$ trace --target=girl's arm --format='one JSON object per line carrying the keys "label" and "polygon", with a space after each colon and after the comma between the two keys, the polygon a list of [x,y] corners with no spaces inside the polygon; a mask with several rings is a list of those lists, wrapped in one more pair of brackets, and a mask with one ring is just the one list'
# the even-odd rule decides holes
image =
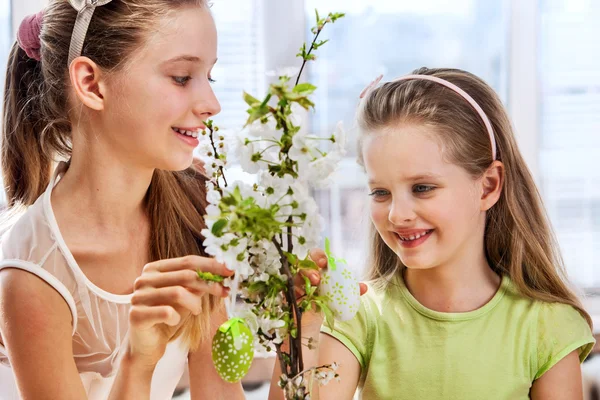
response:
{"label": "girl's arm", "polygon": [[583,398],[582,377],[579,357],[577,351],[574,351],[565,357],[533,383],[531,391],[531,400],[580,400]]}
{"label": "girl's arm", "polygon": [[7,350],[20,395],[23,400],[83,399],[87,397],[73,358],[72,345],[72,317],[69,307],[60,294],[38,277],[28,272],[5,267],[0,273],[0,332],[3,345]]}
{"label": "girl's arm", "polygon": [[[315,350],[310,350],[306,347],[303,347],[303,357],[305,369],[328,364],[335,362],[339,365],[337,372],[340,377],[340,381],[332,380],[325,386],[320,386],[315,382],[311,399],[315,400],[322,399],[352,400],[357,388],[361,370],[359,362],[350,350],[338,340],[326,334],[319,332],[320,328],[320,323],[315,327],[309,329],[303,325],[303,336],[309,337],[318,338],[318,342]],[[269,400],[284,400],[283,391],[278,385],[281,370],[278,361],[275,366],[270,389]]]}
{"label": "girl's arm", "polygon": [[[38,277],[28,272],[16,269],[6,268],[0,271],[0,333],[2,342],[7,351],[22,400],[52,400],[56,399],[81,400],[87,397],[74,360],[72,348],[72,317],[68,306],[60,294]],[[109,400],[140,398],[149,398],[153,367],[142,365],[127,355],[120,366]]]}
{"label": "girl's arm", "polygon": [[196,351],[190,353],[188,359],[189,365],[191,400],[200,400],[208,398],[216,400],[242,400],[246,398],[240,383],[229,383],[221,379],[215,369],[212,359],[212,336],[217,330],[227,319],[227,314],[223,305],[212,314],[210,333],[208,339],[204,341]]}

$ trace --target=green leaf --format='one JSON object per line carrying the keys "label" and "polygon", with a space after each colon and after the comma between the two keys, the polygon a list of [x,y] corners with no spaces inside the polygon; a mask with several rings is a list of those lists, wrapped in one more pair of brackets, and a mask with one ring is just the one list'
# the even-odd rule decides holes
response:
{"label": "green leaf", "polygon": [[298,104],[307,110],[313,107],[313,109],[315,104],[312,101],[305,97],[303,97],[295,102],[299,103]]}
{"label": "green leaf", "polygon": [[303,43],[298,54],[296,54],[296,57],[300,57],[304,58],[306,54],[306,43]]}
{"label": "green leaf", "polygon": [[217,237],[221,237],[223,234],[223,230],[226,226],[228,221],[225,219],[220,219],[214,223],[211,230],[212,234],[216,236]]}
{"label": "green leaf", "polygon": [[231,196],[227,196],[222,198],[221,203],[226,206],[233,206],[237,204],[237,201]]}
{"label": "green leaf", "polygon": [[318,268],[317,264],[313,261],[309,259],[304,259],[306,260],[301,260],[299,263],[299,268],[302,269],[314,270],[318,270]]}
{"label": "green leaf", "polygon": [[332,23],[337,21],[339,19],[344,17],[345,15],[345,13],[329,13],[329,18],[330,18]]}
{"label": "green leaf", "polygon": [[236,186],[232,194],[233,197],[238,203],[242,201],[241,190],[239,186]]}
{"label": "green leaf", "polygon": [[197,270],[197,274],[199,278],[205,281],[219,282],[223,282],[224,281],[224,277],[217,275],[215,275],[209,272],[202,272],[204,271]]}
{"label": "green leaf", "polygon": [[288,262],[291,264],[289,265],[295,266],[297,263],[297,258],[295,255],[288,252],[284,252],[284,254],[288,260]]}
{"label": "green leaf", "polygon": [[316,50],[320,47],[322,46],[330,40],[328,38],[327,40],[323,40],[316,43],[314,43],[313,48]]}
{"label": "green leaf", "polygon": [[313,93],[317,88],[313,85],[309,83],[300,83],[293,88],[293,92],[296,93],[300,94],[305,96]]}
{"label": "green leaf", "polygon": [[251,294],[255,294],[259,293],[266,292],[268,288],[267,283],[262,281],[256,281],[254,282],[248,286],[248,290]]}
{"label": "green leaf", "polygon": [[246,208],[254,204],[255,203],[255,199],[253,198],[247,198],[241,203],[241,207]]}
{"label": "green leaf", "polygon": [[246,120],[246,125],[248,125],[257,120],[261,119],[270,112],[268,106],[263,106],[259,105],[255,108],[251,108],[246,111],[249,115],[247,122]]}
{"label": "green leaf", "polygon": [[315,9],[316,23],[318,26],[320,19],[319,14],[317,9]]}
{"label": "green leaf", "polygon": [[302,277],[305,283],[305,292],[308,296],[308,292],[310,291],[312,285],[311,284],[310,280],[307,276],[303,275],[302,276]]}
{"label": "green leaf", "polygon": [[244,90],[243,94],[243,98],[246,103],[250,106],[253,107],[260,103],[260,101],[246,92]]}

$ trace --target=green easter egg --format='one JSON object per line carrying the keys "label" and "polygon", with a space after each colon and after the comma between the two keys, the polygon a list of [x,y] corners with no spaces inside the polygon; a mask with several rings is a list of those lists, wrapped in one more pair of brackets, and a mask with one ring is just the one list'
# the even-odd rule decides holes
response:
{"label": "green easter egg", "polygon": [[253,341],[252,334],[250,330],[243,319],[239,318],[233,318],[222,325],[217,331],[213,339],[212,346],[212,357],[215,368],[222,379],[232,383],[237,382],[246,375],[251,365],[254,355]]}

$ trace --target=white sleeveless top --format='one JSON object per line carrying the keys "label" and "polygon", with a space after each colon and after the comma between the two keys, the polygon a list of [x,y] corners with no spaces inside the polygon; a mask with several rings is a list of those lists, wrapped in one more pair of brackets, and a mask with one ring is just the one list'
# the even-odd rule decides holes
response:
{"label": "white sleeveless top", "polygon": [[[44,194],[34,203],[2,237],[0,256],[0,269],[9,267],[22,269],[38,276],[60,293],[71,310],[73,323],[73,350],[75,362],[89,399],[94,400],[107,399],[123,353],[125,349],[128,329],[128,314],[132,295],[118,295],[110,293],[96,286],[85,276],[67,247],[58,227],[50,202],[52,190],[67,168],[66,163],[60,163]],[[178,339],[168,345],[165,353],[155,369],[151,387],[151,400],[170,400],[175,389],[184,372],[188,351]],[[0,345],[0,400],[19,400],[19,396],[15,380],[5,348]]]}

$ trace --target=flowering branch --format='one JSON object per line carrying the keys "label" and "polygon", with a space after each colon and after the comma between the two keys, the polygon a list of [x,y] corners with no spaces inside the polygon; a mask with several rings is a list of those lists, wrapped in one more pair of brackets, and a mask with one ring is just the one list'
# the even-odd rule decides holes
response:
{"label": "flowering branch", "polygon": [[[213,360],[221,378],[231,382],[239,380],[249,368],[248,347],[252,345],[247,339],[251,337],[255,348],[270,352],[275,350],[283,373],[280,383],[288,399],[308,399],[313,378],[326,381],[333,366],[323,366],[305,370],[302,354],[302,314],[304,310],[323,311],[330,326],[334,317],[357,312],[358,283],[347,270],[335,272],[335,259],[330,256],[331,271],[324,273],[319,288],[313,287],[305,276],[304,295],[297,297],[293,279],[305,270],[319,269],[308,255],[309,249],[318,247],[320,240],[321,220],[315,200],[310,196],[309,186],[325,185],[344,154],[344,132],[340,124],[328,138],[309,136],[300,129],[294,112],[300,108],[308,110],[315,107],[310,97],[317,88],[309,83],[298,83],[306,62],[315,59],[314,51],[327,42],[317,40],[325,25],[340,18],[344,14],[330,14],[322,20],[317,13],[317,24],[312,30],[314,37],[307,52],[305,43],[300,50],[303,63],[295,83],[291,88],[289,74],[280,74],[262,101],[244,92],[243,97],[248,106],[248,118],[244,129],[234,138],[236,155],[244,171],[257,175],[257,184],[251,185],[240,182],[228,182],[225,175],[229,139],[209,120],[201,137],[200,157],[206,163],[208,176],[213,179],[207,183],[206,229],[202,230],[206,252],[236,271],[235,280],[227,279],[223,282],[231,287],[232,299],[229,309],[231,319],[220,328],[213,340]],[[327,153],[318,147],[322,141],[330,142],[331,147]],[[244,304],[237,305],[234,299],[238,290]],[[199,273],[201,279],[212,280],[211,276]],[[312,345],[314,339],[309,338],[308,347]],[[327,240],[326,251],[330,255]],[[224,186],[218,182],[222,177]]]}
{"label": "flowering branch", "polygon": [[307,61],[312,60],[316,60],[315,56],[311,54],[313,50],[317,50],[321,46],[328,42],[328,40],[322,41],[317,43],[317,40],[325,25],[329,22],[334,23],[338,19],[343,17],[346,15],[343,13],[330,13],[327,18],[323,19],[320,18],[317,10],[315,10],[316,18],[316,27],[311,28],[311,32],[315,35],[307,53],[305,44],[301,47],[300,52],[296,55],[303,58],[303,62],[299,72],[296,80],[295,85],[298,85],[301,76]]}

